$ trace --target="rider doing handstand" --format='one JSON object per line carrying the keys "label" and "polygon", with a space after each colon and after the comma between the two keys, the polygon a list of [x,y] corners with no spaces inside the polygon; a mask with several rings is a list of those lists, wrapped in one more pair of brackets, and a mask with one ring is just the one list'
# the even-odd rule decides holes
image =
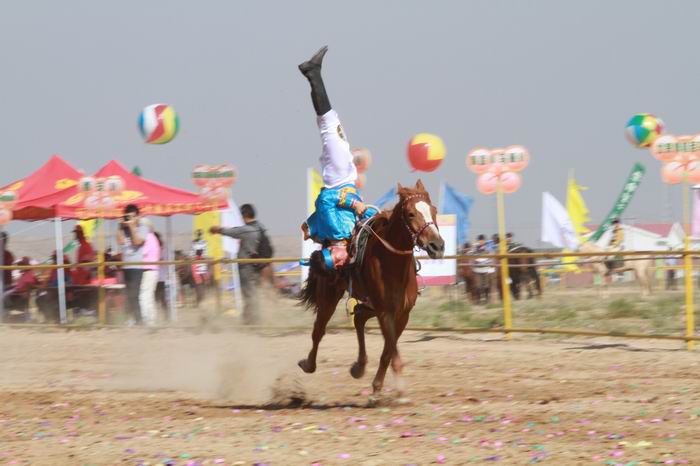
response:
{"label": "rider doing handstand", "polygon": [[310,82],[312,102],[317,116],[317,122],[322,142],[322,153],[320,158],[324,185],[315,202],[315,211],[302,225],[305,239],[311,239],[323,245],[323,249],[312,254],[310,258],[310,265],[315,271],[324,272],[336,270],[346,264],[348,260],[347,246],[358,217],[363,220],[377,213],[376,209],[365,205],[355,184],[358,176],[349,144],[336,112],[331,107],[321,74],[322,62],[328,47],[323,47],[309,60],[299,65],[299,70]]}

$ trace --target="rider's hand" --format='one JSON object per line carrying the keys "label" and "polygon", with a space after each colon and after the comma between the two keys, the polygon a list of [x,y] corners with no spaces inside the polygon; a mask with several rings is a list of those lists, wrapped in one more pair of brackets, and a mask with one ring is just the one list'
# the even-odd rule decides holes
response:
{"label": "rider's hand", "polygon": [[353,205],[355,211],[358,216],[361,216],[367,209],[367,205],[360,201],[355,201]]}
{"label": "rider's hand", "polygon": [[306,240],[310,239],[309,230],[308,224],[305,222],[301,224],[301,229],[303,233],[303,237],[305,241]]}
{"label": "rider's hand", "polygon": [[209,232],[212,234],[221,234],[221,233],[223,229],[219,226],[212,226],[211,228],[210,226]]}

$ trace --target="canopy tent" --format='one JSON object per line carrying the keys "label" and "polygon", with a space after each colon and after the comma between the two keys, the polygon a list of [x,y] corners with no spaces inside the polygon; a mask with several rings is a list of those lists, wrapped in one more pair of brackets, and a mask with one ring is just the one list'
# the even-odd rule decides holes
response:
{"label": "canopy tent", "polygon": [[[113,208],[100,213],[100,217],[111,218],[121,217],[124,204],[134,204],[138,206],[142,215],[169,216],[180,214],[195,214],[225,208],[228,204],[224,201],[213,202],[203,199],[197,194],[184,190],[168,186],[149,180],[134,174],[118,162],[112,159],[96,173],[95,177],[119,176],[123,179],[125,188],[123,192],[115,198],[116,203]],[[93,218],[96,212],[84,209],[85,194],[75,190],[74,195],[57,206],[57,215],[63,218],[78,219]]]}
{"label": "canopy tent", "polygon": [[16,192],[19,200],[13,210],[13,219],[30,221],[51,219],[57,217],[57,208],[62,202],[66,201],[75,194],[75,187],[83,174],[57,155],[53,155],[43,166],[25,178],[14,182],[0,189],[4,191],[10,190]]}
{"label": "canopy tent", "polygon": [[[98,217],[111,218],[120,218],[125,204],[136,204],[144,215],[150,215],[170,217],[177,214],[194,214],[225,208],[227,204],[226,200],[214,202],[203,199],[195,193],[157,183],[133,174],[118,162],[113,160],[109,162],[96,173],[95,177],[119,176],[123,179],[125,189],[117,198],[113,208],[98,212],[85,209],[84,202],[86,195],[78,189],[79,180],[85,175],[58,156],[54,154],[45,165],[27,177],[1,188],[2,191],[13,190],[18,194],[18,201],[13,210],[13,219],[29,221],[55,219],[56,250],[61,250],[63,246],[61,219],[86,219]],[[66,322],[64,271],[60,269],[58,275],[59,298],[61,321]],[[173,258],[171,225],[168,220],[168,260]],[[57,263],[63,265],[63,254],[57,254]],[[171,281],[174,281],[174,266],[169,266]],[[0,318],[5,311],[0,301]],[[174,299],[174,288],[171,286],[171,299]],[[3,290],[0,282],[0,295]]]}

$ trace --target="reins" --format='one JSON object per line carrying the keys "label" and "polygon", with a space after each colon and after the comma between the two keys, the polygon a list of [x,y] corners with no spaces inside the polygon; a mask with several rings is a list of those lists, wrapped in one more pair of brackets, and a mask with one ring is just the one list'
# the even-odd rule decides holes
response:
{"label": "reins", "polygon": [[408,250],[401,250],[394,247],[386,240],[378,235],[369,225],[369,220],[361,224],[361,228],[371,233],[375,238],[379,240],[386,249],[391,252],[398,255],[413,255],[413,252],[416,246],[418,237],[429,227],[436,224],[431,221],[425,222],[417,232],[413,231],[406,219],[403,209],[403,205],[406,200],[417,197],[425,198],[425,194],[413,194],[402,200],[400,205],[401,209],[401,218],[405,227],[411,236],[413,247]]}

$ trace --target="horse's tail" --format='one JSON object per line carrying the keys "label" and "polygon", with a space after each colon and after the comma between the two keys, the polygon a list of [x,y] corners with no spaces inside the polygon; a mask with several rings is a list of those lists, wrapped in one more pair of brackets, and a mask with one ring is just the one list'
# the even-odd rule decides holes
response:
{"label": "horse's tail", "polygon": [[313,267],[309,267],[308,277],[300,291],[299,296],[300,304],[308,309],[314,309],[315,312],[317,308],[317,294],[319,278]]}

